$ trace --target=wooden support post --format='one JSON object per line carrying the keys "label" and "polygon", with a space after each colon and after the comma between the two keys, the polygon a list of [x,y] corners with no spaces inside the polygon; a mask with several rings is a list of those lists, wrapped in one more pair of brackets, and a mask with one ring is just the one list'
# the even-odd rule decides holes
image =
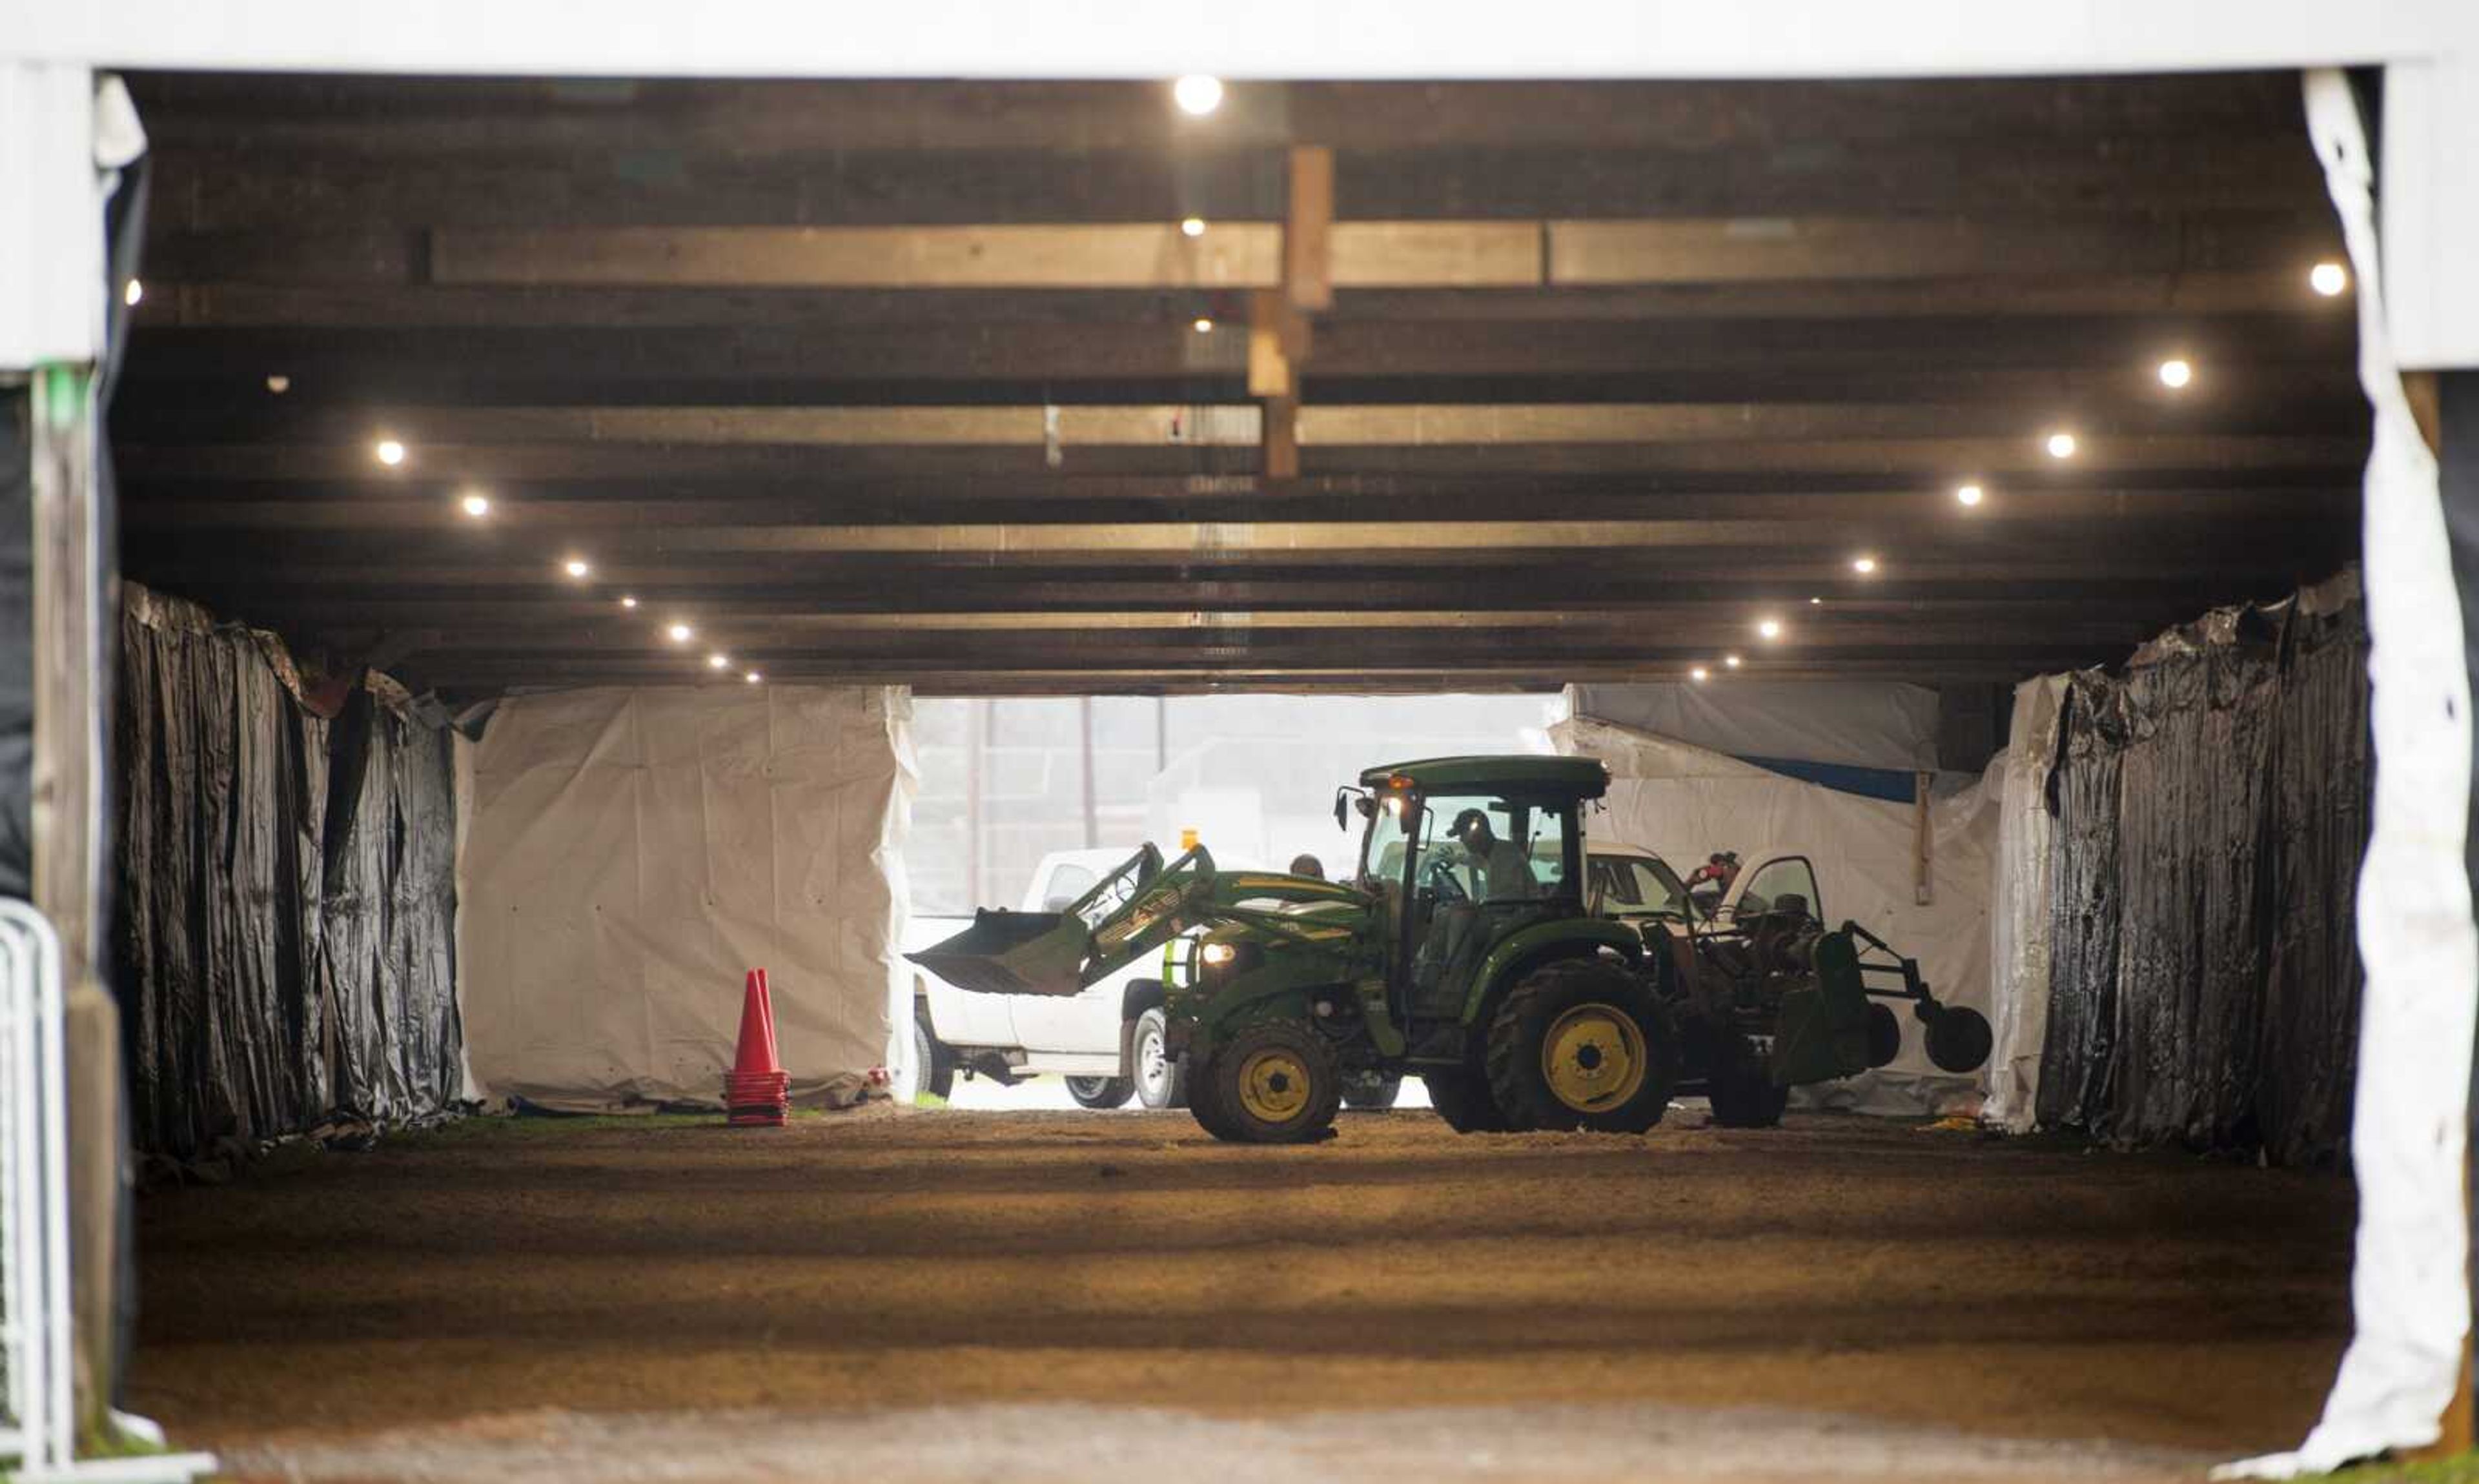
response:
{"label": "wooden support post", "polygon": [[1291,396],[1266,398],[1264,404],[1263,473],[1268,478],[1297,478],[1300,472],[1296,428],[1297,399]]}
{"label": "wooden support post", "polygon": [[1284,236],[1283,281],[1291,304],[1303,311],[1321,311],[1332,307],[1332,231],[1334,209],[1334,159],[1330,147],[1303,144],[1291,150],[1289,208]]}

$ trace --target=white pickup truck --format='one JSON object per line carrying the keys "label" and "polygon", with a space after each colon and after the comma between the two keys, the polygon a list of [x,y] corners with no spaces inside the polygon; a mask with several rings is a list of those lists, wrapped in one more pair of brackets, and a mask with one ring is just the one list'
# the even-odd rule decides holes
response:
{"label": "white pickup truck", "polygon": [[[1116,1108],[1135,1094],[1148,1110],[1184,1106],[1179,1069],[1163,1057],[1160,958],[1150,955],[1071,996],[997,994],[959,989],[924,969],[914,967],[915,1054],[922,1088],[944,1098],[958,1074],[990,1076],[1004,1084],[1042,1073],[1061,1075],[1074,1101],[1089,1109]],[[1027,911],[1061,911],[1129,857],[1126,849],[1054,851],[1040,861],[1019,908]],[[916,917],[906,934],[906,952],[933,946],[971,924],[968,917]]]}

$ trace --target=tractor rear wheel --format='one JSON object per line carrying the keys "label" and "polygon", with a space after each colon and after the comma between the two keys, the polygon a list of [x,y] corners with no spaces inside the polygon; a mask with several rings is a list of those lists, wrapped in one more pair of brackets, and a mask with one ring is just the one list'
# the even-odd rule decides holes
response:
{"label": "tractor rear wheel", "polygon": [[1342,1082],[1339,1063],[1325,1038],[1304,1021],[1267,1020],[1243,1027],[1214,1052],[1210,1060],[1192,1070],[1188,1091],[1191,1111],[1209,1133],[1226,1140],[1259,1143],[1300,1143],[1328,1137],[1341,1102]]}
{"label": "tractor rear wheel", "polygon": [[1458,1134],[1508,1132],[1509,1126],[1485,1078],[1467,1069],[1431,1068],[1420,1072],[1434,1111]]}
{"label": "tractor rear wheel", "polygon": [[1648,988],[1623,968],[1597,958],[1556,960],[1532,971],[1504,997],[1492,1020],[1487,1048],[1488,1086],[1511,1126],[1555,1130],[1583,1128],[1594,1132],[1643,1133],[1661,1120],[1675,1079],[1675,1046],[1668,1019]]}

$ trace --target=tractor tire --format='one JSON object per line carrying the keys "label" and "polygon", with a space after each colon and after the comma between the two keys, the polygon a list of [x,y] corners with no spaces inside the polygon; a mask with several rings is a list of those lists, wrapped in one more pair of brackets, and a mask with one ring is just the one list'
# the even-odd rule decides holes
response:
{"label": "tractor tire", "polygon": [[1674,1037],[1667,1017],[1648,987],[1623,969],[1597,959],[1558,959],[1534,970],[1506,994],[1492,1020],[1487,1046],[1489,1087],[1511,1127],[1639,1134],[1660,1122],[1676,1078]]}
{"label": "tractor tire", "polygon": [[1483,1077],[1465,1069],[1432,1068],[1421,1073],[1434,1111],[1454,1132],[1465,1134],[1508,1132],[1509,1126]]}
{"label": "tractor tire", "polygon": [[1137,1095],[1141,1106],[1151,1112],[1182,1108],[1188,1105],[1187,1065],[1185,1059],[1166,1056],[1166,1015],[1159,1007],[1145,1011],[1138,1018],[1132,1034],[1132,1063]]}
{"label": "tractor tire", "polygon": [[1789,1100],[1789,1088],[1776,1086],[1761,1059],[1748,1054],[1743,1053],[1717,1065],[1706,1087],[1714,1125],[1726,1128],[1769,1128],[1778,1126]]}
{"label": "tractor tire", "polygon": [[1343,1086],[1343,1102],[1345,1107],[1358,1111],[1386,1111],[1393,1107],[1399,1095],[1402,1079],[1399,1074],[1385,1074],[1372,1071],[1364,1071],[1345,1078]]}
{"label": "tractor tire", "polygon": [[1946,1006],[1927,1021],[1926,1049],[1931,1062],[1945,1072],[1959,1074],[1976,1071],[1986,1062],[1994,1046],[1990,1024],[1979,1011],[1965,1007]]}
{"label": "tractor tire", "polygon": [[1245,1026],[1215,1051],[1211,1059],[1192,1070],[1189,1090],[1190,1110],[1210,1134],[1230,1141],[1268,1144],[1307,1143],[1329,1137],[1341,1102],[1342,1078],[1333,1051],[1323,1036],[1304,1021],[1267,1020]]}
{"label": "tractor tire", "polygon": [[952,1052],[935,1038],[925,1022],[917,1014],[914,1020],[914,1050],[917,1071],[916,1093],[927,1093],[943,1100],[950,1096],[956,1073],[956,1062]]}
{"label": "tractor tire", "polygon": [[1080,1107],[1096,1111],[1114,1110],[1126,1103],[1135,1090],[1130,1079],[1113,1078],[1067,1076],[1063,1080],[1070,1096]]}
{"label": "tractor tire", "polygon": [[1870,1001],[1868,1008],[1868,1063],[1871,1068],[1880,1068],[1892,1062],[1901,1053],[1903,1037],[1901,1022],[1891,1008],[1878,1001]]}

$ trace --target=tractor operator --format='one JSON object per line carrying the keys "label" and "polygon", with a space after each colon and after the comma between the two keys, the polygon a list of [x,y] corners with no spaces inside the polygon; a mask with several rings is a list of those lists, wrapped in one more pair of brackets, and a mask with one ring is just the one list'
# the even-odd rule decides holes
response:
{"label": "tractor operator", "polygon": [[1480,901],[1525,899],[1534,895],[1536,883],[1524,852],[1513,842],[1496,839],[1486,813],[1477,807],[1466,808],[1455,817],[1449,834],[1461,846],[1479,889],[1472,894]]}

